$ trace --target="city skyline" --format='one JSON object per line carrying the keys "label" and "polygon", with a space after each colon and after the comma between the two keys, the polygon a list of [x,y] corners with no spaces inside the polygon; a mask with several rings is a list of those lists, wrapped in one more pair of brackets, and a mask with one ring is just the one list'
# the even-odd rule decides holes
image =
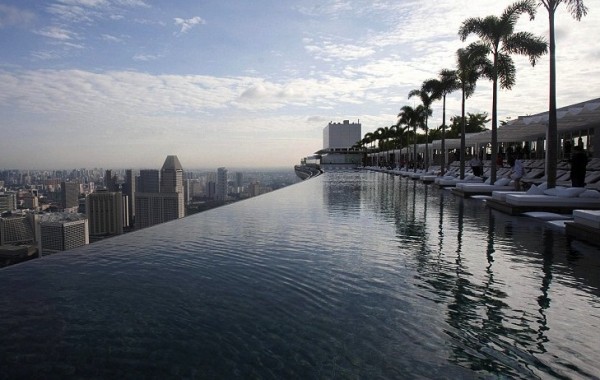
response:
{"label": "city skyline", "polygon": [[[219,167],[240,168],[288,167],[322,147],[322,130],[329,122],[360,121],[364,133],[393,124],[401,106],[414,104],[418,100],[406,98],[409,92],[444,68],[455,67],[455,51],[475,38],[461,42],[456,32],[465,18],[499,15],[508,4],[489,0],[473,3],[465,1],[418,2],[414,1],[299,1],[292,4],[272,1],[224,3],[218,2],[119,0],[60,0],[29,2],[0,0],[0,45],[4,53],[0,59],[1,167],[9,169],[44,169],[82,167],[160,167],[165,155],[176,154],[187,168]],[[558,107],[599,97],[598,52],[586,42],[600,31],[600,0],[584,1],[590,12],[579,22],[573,19],[563,3],[556,14],[557,40]],[[499,92],[499,120],[548,110],[548,54],[532,68],[525,57],[516,57],[516,84],[512,91]],[[475,95],[467,102],[467,112],[491,112],[491,82],[480,80]],[[548,37],[547,11],[541,6],[534,21],[521,17],[516,29]],[[460,113],[459,93],[447,99],[447,118]],[[441,124],[441,102],[435,102],[430,127]]]}

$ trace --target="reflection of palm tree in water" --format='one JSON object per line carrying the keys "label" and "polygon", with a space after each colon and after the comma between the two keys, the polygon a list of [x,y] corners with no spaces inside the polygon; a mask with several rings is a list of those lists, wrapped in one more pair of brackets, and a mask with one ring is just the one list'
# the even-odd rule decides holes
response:
{"label": "reflection of palm tree in water", "polygon": [[544,333],[548,330],[547,323],[546,311],[550,306],[550,302],[549,291],[552,280],[552,269],[554,258],[553,250],[554,244],[553,234],[546,231],[543,232],[543,245],[544,249],[543,254],[543,263],[542,270],[544,274],[542,280],[542,285],[540,289],[542,293],[538,298],[538,304],[540,307],[538,310],[540,315],[537,339],[537,346],[540,354],[546,352],[544,344],[548,342],[548,339]]}

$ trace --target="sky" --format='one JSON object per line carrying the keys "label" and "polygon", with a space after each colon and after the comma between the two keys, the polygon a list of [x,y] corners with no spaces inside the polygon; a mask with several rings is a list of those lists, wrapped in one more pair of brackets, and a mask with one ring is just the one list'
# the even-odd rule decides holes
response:
{"label": "sky", "polygon": [[[294,0],[0,0],[0,169],[133,168],[159,168],[167,155],[176,154],[185,169],[221,167],[287,167],[322,148],[322,129],[330,122],[361,121],[362,134],[395,124],[399,110],[404,105],[416,106],[419,100],[406,96],[428,79],[437,77],[440,70],[456,66],[456,50],[477,39],[473,36],[462,43],[456,33],[464,19],[500,14],[512,1],[482,0],[473,1],[451,0]],[[600,49],[595,41],[600,34],[600,0],[584,0],[590,13],[577,22],[562,4],[556,15],[558,107],[564,106],[600,97]],[[527,58],[514,56],[517,65],[516,86],[499,94],[498,113],[500,121],[548,110],[548,54],[532,68]],[[491,112],[491,82],[480,79],[475,93],[467,102],[467,112]],[[530,31],[548,39],[548,13],[541,6],[534,21],[523,15],[519,20],[515,31]],[[447,100],[447,117],[460,114],[460,93],[451,94]],[[429,125],[433,128],[442,124],[442,102],[435,102]]]}

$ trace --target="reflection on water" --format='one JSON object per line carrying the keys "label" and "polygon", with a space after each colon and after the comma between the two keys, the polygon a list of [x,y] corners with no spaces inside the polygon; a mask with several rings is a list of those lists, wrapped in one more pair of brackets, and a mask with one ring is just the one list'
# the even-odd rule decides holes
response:
{"label": "reflection on water", "polygon": [[241,378],[399,378],[540,377],[574,378],[595,376],[599,373],[600,263],[596,249],[572,240],[534,220],[509,216],[486,209],[481,201],[460,198],[409,179],[368,172],[330,173],[275,192],[72,251],[0,270],[0,378],[60,377]]}

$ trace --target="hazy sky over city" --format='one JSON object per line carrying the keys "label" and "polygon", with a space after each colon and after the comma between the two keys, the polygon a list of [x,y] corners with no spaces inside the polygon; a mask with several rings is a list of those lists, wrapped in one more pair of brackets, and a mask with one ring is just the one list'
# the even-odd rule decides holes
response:
{"label": "hazy sky over city", "polygon": [[[167,154],[177,155],[185,169],[222,166],[282,167],[291,165],[322,147],[322,130],[329,121],[361,120],[363,133],[393,124],[402,105],[416,105],[417,99],[407,99],[408,92],[443,69],[455,67],[455,52],[476,38],[461,42],[456,34],[462,21],[468,17],[498,15],[513,1],[401,0],[380,1],[328,0],[281,1],[277,0],[231,1],[129,0],[0,0],[0,168],[160,167]],[[557,17],[558,107],[600,97],[600,50],[595,42],[600,33],[600,0],[584,0],[590,13],[577,23],[562,4]],[[517,57],[517,86],[499,94],[499,118],[504,119],[546,111],[548,100],[548,55],[532,68],[525,57]],[[491,84],[483,79],[466,109],[470,112],[491,111]],[[548,12],[541,6],[533,23],[523,15],[516,30],[527,30],[548,38]],[[460,114],[460,101],[458,92],[447,99],[448,116]],[[430,126],[441,125],[441,102],[435,102]]]}

